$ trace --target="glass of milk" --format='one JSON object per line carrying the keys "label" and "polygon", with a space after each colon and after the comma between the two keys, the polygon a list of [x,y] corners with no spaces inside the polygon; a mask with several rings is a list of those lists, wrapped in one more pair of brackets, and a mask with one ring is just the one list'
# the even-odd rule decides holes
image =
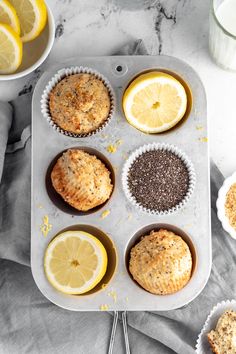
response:
{"label": "glass of milk", "polygon": [[236,0],[212,0],[212,6],[210,14],[210,23],[209,42],[210,52],[213,58],[218,65],[225,69],[236,71]]}

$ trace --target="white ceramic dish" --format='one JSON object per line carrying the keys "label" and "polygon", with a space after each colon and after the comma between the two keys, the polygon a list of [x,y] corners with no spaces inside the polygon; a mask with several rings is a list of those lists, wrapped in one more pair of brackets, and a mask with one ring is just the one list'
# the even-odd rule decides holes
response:
{"label": "white ceramic dish", "polygon": [[24,76],[29,74],[39,67],[45,60],[49,54],[52,48],[54,42],[55,36],[55,23],[53,15],[48,5],[47,6],[48,17],[46,26],[42,32],[39,37],[34,40],[23,45],[23,58],[22,63],[16,72],[12,74],[0,75],[0,81],[17,79]]}
{"label": "white ceramic dish", "polygon": [[214,307],[207,318],[207,319],[198,337],[196,347],[196,354],[212,354],[212,351],[208,342],[207,335],[208,332],[215,328],[219,318],[226,310],[231,310],[229,309],[236,311],[236,301],[234,300],[226,300],[228,301],[223,301],[215,306]]}
{"label": "white ceramic dish", "polygon": [[230,225],[229,220],[226,216],[225,213],[225,204],[227,192],[228,192],[232,184],[236,183],[236,172],[229,176],[231,177],[226,178],[223,184],[218,193],[218,198],[216,203],[217,209],[217,213],[218,217],[221,222],[224,229],[232,238],[236,239],[236,230]]}

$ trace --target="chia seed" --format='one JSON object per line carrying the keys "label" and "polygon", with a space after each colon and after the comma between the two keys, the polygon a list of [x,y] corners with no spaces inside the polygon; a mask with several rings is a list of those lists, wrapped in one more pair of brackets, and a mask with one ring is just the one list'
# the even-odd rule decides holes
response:
{"label": "chia seed", "polygon": [[154,150],[152,151],[148,151],[137,157],[131,166],[128,175],[128,184],[130,191],[137,203],[146,208],[157,212],[169,210],[179,204],[187,194],[189,186],[189,175],[187,167],[180,157],[179,157],[172,152],[163,150]]}

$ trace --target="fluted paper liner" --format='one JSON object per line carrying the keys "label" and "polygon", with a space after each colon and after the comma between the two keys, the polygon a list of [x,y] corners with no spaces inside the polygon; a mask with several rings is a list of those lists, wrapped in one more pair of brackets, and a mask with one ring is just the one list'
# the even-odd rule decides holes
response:
{"label": "fluted paper liner", "polygon": [[[53,129],[58,132],[70,137],[79,138],[88,137],[93,135],[99,132],[105,128],[114,114],[115,106],[115,95],[113,89],[108,81],[103,75],[96,71],[90,68],[86,67],[81,67],[83,66],[78,67],[74,66],[76,67],[65,68],[58,71],[51,79],[48,83],[43,92],[41,100],[41,111],[43,115]],[[80,73],[86,74],[90,74],[94,75],[97,79],[101,80],[107,89],[110,97],[110,109],[109,114],[107,118],[98,128],[93,131],[89,133],[78,134],[63,129],[53,121],[50,113],[49,100],[49,95],[52,89],[64,78],[71,75],[76,74],[82,74]]]}
{"label": "fluted paper liner", "polygon": [[[125,194],[127,198],[133,206],[137,207],[141,211],[153,215],[169,215],[183,208],[189,200],[193,192],[196,182],[196,177],[193,165],[187,155],[175,146],[173,145],[162,143],[153,143],[147,144],[142,146],[133,152],[128,159],[125,164],[123,168],[122,175],[122,183]],[[180,203],[173,207],[167,210],[163,210],[159,211],[147,208],[138,203],[135,198],[132,194],[129,188],[128,181],[129,170],[134,162],[138,157],[144,153],[150,151],[154,150],[160,150],[172,152],[182,160],[186,166],[189,174],[189,183],[188,190],[184,198]]]}
{"label": "fluted paper liner", "polygon": [[213,329],[216,327],[218,320],[221,316],[226,310],[232,310],[236,311],[236,300],[227,300],[219,303],[215,306],[214,306],[206,320],[206,321],[199,335],[198,336],[196,347],[196,354],[212,354],[212,351],[209,343],[207,337],[207,333],[208,333]]}

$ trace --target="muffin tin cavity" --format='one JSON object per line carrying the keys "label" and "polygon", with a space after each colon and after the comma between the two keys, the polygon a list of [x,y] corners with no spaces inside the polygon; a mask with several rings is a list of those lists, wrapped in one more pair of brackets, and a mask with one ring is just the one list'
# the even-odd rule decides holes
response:
{"label": "muffin tin cavity", "polygon": [[[195,247],[192,240],[188,234],[178,227],[170,224],[162,223],[154,223],[156,224],[152,224],[145,226],[136,232],[131,238],[126,247],[125,254],[125,264],[127,272],[132,282],[136,284],[138,288],[139,288],[146,292],[146,290],[141,287],[133,278],[129,270],[130,253],[132,248],[141,241],[142,237],[148,235],[153,231],[158,231],[162,229],[173,232],[174,234],[179,236],[185,241],[189,248],[191,253],[192,259],[192,266],[191,279],[197,268],[197,255]],[[158,296],[159,295],[151,294],[154,296]],[[161,295],[164,296],[166,295]]]}
{"label": "muffin tin cavity", "polygon": [[56,234],[55,237],[60,234],[67,231],[83,231],[88,233],[92,235],[98,239],[103,245],[106,250],[108,259],[107,268],[106,272],[102,279],[94,288],[87,292],[83,294],[77,295],[71,295],[69,296],[82,297],[90,295],[95,294],[107,287],[112,280],[117,268],[118,258],[116,249],[114,243],[108,235],[103,231],[93,226],[84,224],[80,224],[76,225],[72,225],[67,227]]}
{"label": "muffin tin cavity", "polygon": [[111,198],[115,188],[115,173],[111,163],[102,153],[97,150],[93,148],[87,147],[83,147],[73,147],[69,149],[78,149],[88,153],[95,156],[102,161],[110,173],[111,182],[113,186],[111,194],[108,200],[102,204],[95,207],[87,211],[80,211],[68,204],[54,188],[52,184],[51,177],[51,173],[58,159],[67,149],[57,154],[51,162],[47,170],[45,180],[46,189],[49,197],[54,205],[59,209],[66,213],[73,215],[80,215],[78,216],[88,215],[96,212],[103,208],[108,202]]}

